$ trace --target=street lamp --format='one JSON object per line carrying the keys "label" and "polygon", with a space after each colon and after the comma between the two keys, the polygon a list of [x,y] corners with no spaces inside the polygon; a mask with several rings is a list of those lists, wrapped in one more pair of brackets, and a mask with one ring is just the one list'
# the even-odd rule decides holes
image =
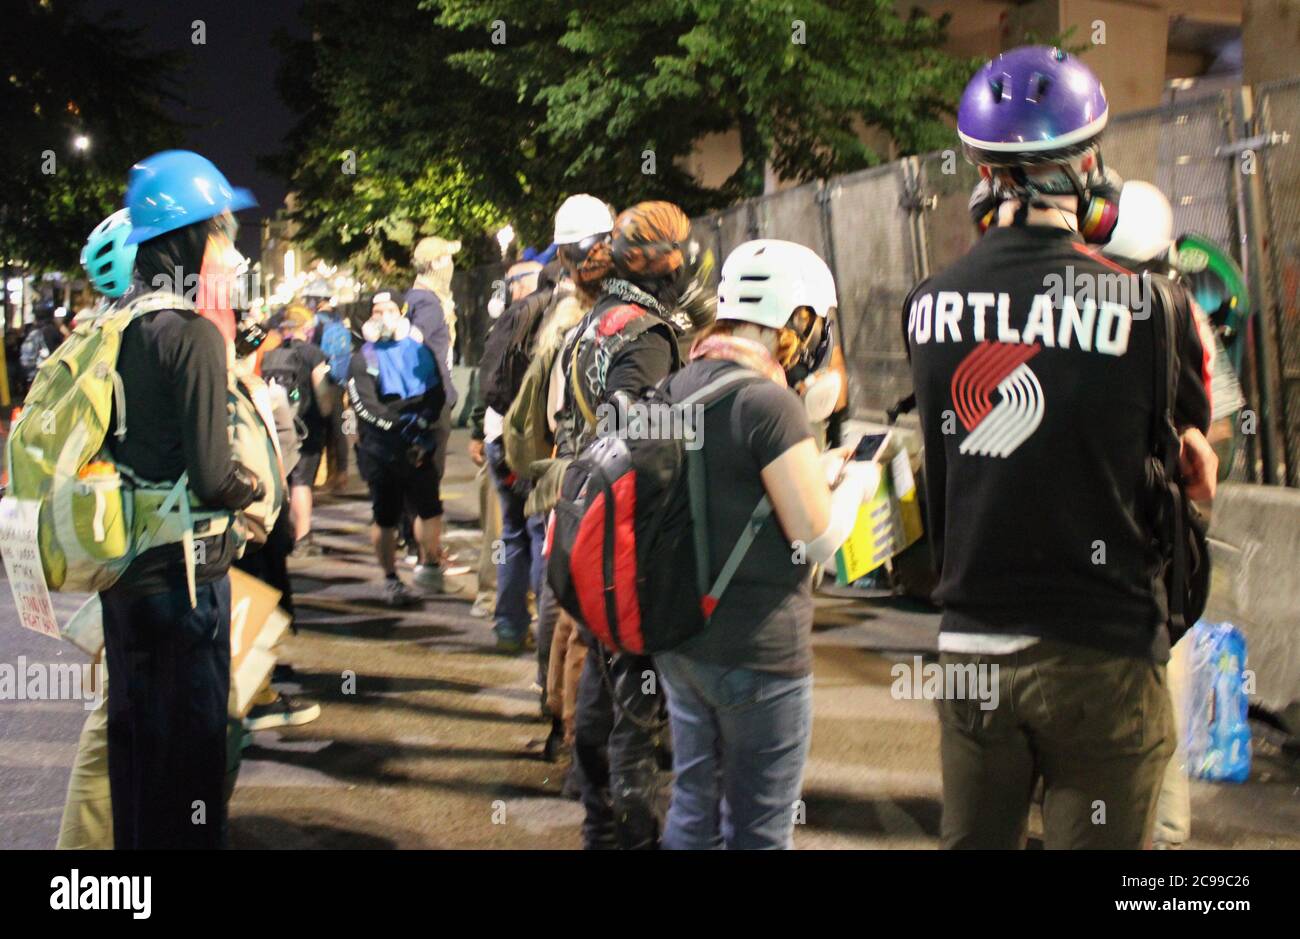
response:
{"label": "street lamp", "polygon": [[504,257],[509,245],[514,239],[514,232],[512,224],[507,224],[497,232],[496,239],[499,245],[502,256]]}
{"label": "street lamp", "polygon": [[74,148],[79,151],[84,152],[88,150],[90,146],[90,138],[84,134],[79,134],[74,138],[73,143]]}

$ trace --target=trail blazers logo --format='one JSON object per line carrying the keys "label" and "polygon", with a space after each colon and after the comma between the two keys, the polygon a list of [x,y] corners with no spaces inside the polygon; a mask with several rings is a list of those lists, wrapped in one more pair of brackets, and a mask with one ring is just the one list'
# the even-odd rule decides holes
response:
{"label": "trail blazers logo", "polygon": [[1044,395],[1037,377],[1027,364],[1042,348],[1037,344],[1027,345],[982,342],[963,359],[953,374],[951,392],[956,414],[968,433],[959,446],[960,453],[1006,458],[1032,435],[1041,423],[1044,412]]}

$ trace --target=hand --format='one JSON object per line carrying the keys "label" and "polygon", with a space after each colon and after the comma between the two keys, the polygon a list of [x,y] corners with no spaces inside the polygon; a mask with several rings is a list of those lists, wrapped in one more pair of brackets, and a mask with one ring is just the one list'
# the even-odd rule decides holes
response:
{"label": "hand", "polygon": [[1205,436],[1197,428],[1188,428],[1180,435],[1180,467],[1183,483],[1188,497],[1197,501],[1209,501],[1214,498],[1217,486],[1218,458]]}
{"label": "hand", "polygon": [[468,455],[475,466],[483,466],[485,462],[484,441],[470,439],[468,446]]}
{"label": "hand", "polygon": [[853,449],[848,447],[840,447],[827,450],[820,454],[821,465],[823,469],[825,481],[830,488],[835,488],[843,474],[847,461],[852,457]]}

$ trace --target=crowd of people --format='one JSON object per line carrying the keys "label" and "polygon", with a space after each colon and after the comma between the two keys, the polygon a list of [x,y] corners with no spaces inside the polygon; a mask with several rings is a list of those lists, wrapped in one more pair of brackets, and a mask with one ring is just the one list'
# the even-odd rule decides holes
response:
{"label": "crowd of people", "polygon": [[[789,848],[812,734],[814,588],[878,484],[880,468],[843,443],[847,396],[833,272],[810,247],[767,238],[731,250],[711,291],[710,262],[678,205],[644,200],[621,210],[584,192],[557,207],[551,249],[509,268],[478,366],[469,456],[481,468],[483,544],[473,616],[491,617],[498,651],[535,654],[541,711],[552,721],[545,757],[571,760],[565,789],[583,805],[586,848]],[[1186,622],[1165,525],[1179,498],[1209,501],[1216,478],[1207,348],[1186,294],[1164,268],[1169,223],[1132,198],[1101,162],[1106,96],[1087,68],[1063,51],[1033,46],[1006,53],[977,73],[962,99],[957,132],[982,177],[970,211],[984,233],[968,255],[915,287],[901,312],[924,443],[924,493],[941,609],[940,664],[998,668],[1001,705],[986,711],[979,700],[941,700],[945,847],[1021,847],[1036,786],[1040,784],[1047,846],[1136,848],[1147,844],[1176,739],[1165,663]],[[372,504],[371,538],[387,604],[401,607],[446,590],[440,490],[456,394],[450,375],[456,316],[449,285],[457,242],[430,237],[415,246],[413,288],[380,287],[355,331],[314,291],[268,321],[164,287],[178,267],[216,275],[231,268],[236,213],[253,203],[198,154],[170,150],[131,168],[122,212],[92,234],[87,269],[104,298],[85,322],[108,322],[124,311],[115,409],[133,417],[104,447],[140,488],[182,486],[186,498],[161,510],[207,513],[171,542],[157,536],[100,592],[110,686],[103,739],[116,847],[219,847],[225,843],[231,563],[276,588],[293,615],[288,560],[321,551],[312,536],[312,487],[347,480],[350,440]],[[638,555],[644,483],[674,494],[656,527],[679,526],[698,574],[698,615],[668,644],[647,639],[672,630],[635,596],[659,558]],[[1046,284],[1069,267],[1076,278],[1143,269],[1162,284],[1147,310],[1170,308],[1172,331],[1122,305],[1049,296]],[[270,479],[233,442],[227,400],[240,387],[257,407],[274,450]],[[690,451],[637,450],[639,406],[686,409]],[[265,688],[245,723],[252,728],[307,722],[319,711]],[[1166,347],[1177,364],[1166,415],[1159,391]],[[408,586],[398,572],[401,545],[418,559]],[[609,468],[641,459],[634,483]],[[257,511],[273,491],[282,494],[281,512]],[[206,824],[192,823],[195,799],[208,805]],[[671,766],[666,816],[660,789]]]}

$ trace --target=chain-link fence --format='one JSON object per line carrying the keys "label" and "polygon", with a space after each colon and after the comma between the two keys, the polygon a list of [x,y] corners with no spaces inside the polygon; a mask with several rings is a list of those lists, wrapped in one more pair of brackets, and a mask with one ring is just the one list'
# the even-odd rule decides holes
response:
{"label": "chain-link fence", "polygon": [[[901,325],[902,305],[910,289],[928,273],[944,268],[967,251],[977,236],[967,205],[978,174],[956,147],[781,191],[694,220],[695,236],[715,255],[714,285],[726,254],[746,240],[763,236],[792,240],[813,248],[831,265],[839,292],[838,328],[849,373],[851,409],[855,417],[876,419],[911,390]],[[1293,147],[1270,148],[1264,155],[1268,211],[1260,210],[1270,237],[1246,238],[1252,191],[1239,174],[1242,91],[1234,90],[1195,97],[1113,119],[1101,143],[1106,165],[1125,179],[1150,180],[1171,198],[1175,234],[1199,233],[1216,241],[1249,272],[1271,269],[1277,315],[1264,318],[1257,343],[1248,335],[1242,382],[1252,411],[1276,412],[1284,440],[1263,442],[1239,430],[1230,475],[1235,479],[1267,479],[1270,447],[1279,452],[1272,465],[1288,465],[1293,486],[1300,466],[1300,151]],[[1260,122],[1279,129],[1300,127],[1300,81],[1261,88]],[[457,276],[458,309],[484,309],[499,268]],[[1275,403],[1255,371],[1268,352],[1278,359],[1282,393]],[[487,326],[466,328],[460,339],[464,361],[475,361]],[[1258,258],[1261,244],[1271,242],[1272,264]]]}
{"label": "chain-link fence", "polygon": [[1300,487],[1300,151],[1300,141],[1284,143],[1283,134],[1295,134],[1300,125],[1300,78],[1262,86],[1259,90],[1258,128],[1263,136],[1255,140],[1263,164],[1264,218],[1269,249],[1268,266],[1271,275],[1260,328],[1276,353],[1267,364],[1276,368],[1278,397],[1275,410],[1280,427],[1288,484]]}

